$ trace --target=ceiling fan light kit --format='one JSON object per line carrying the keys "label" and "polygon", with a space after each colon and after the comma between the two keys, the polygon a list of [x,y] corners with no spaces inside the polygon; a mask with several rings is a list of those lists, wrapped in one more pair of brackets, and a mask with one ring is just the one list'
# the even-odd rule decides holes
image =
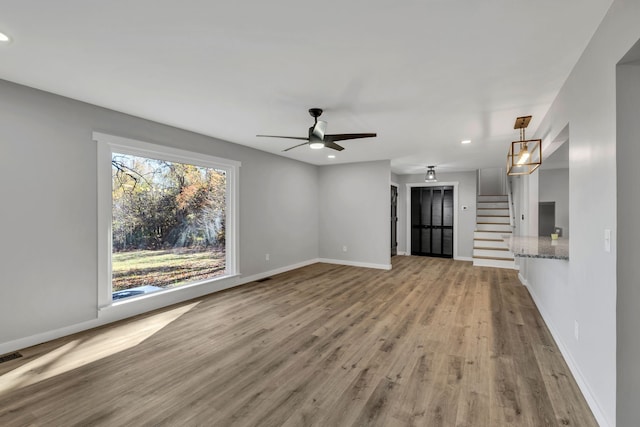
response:
{"label": "ceiling fan light kit", "polygon": [[326,134],[327,122],[317,119],[324,111],[319,108],[310,108],[309,113],[314,119],[314,125],[309,128],[308,137],[296,137],[273,135],[255,135],[258,137],[268,137],[303,140],[306,142],[290,147],[284,150],[285,152],[304,145],[308,145],[312,149],[316,149],[329,148],[338,151],[344,150],[345,148],[335,143],[335,141],[376,137],[377,133],[363,133],[341,134]]}
{"label": "ceiling fan light kit", "polygon": [[525,129],[529,124],[532,116],[523,116],[517,118],[514,125],[514,129],[520,129],[520,140],[511,142],[507,158],[507,175],[512,176],[523,175],[527,175],[532,173],[541,165],[542,161],[541,139],[535,139],[529,140],[525,139]]}

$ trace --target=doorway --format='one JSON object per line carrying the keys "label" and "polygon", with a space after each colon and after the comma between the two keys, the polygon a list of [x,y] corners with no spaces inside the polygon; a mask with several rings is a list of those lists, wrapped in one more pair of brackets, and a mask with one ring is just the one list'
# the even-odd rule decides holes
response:
{"label": "doorway", "polygon": [[454,224],[454,186],[431,186],[429,187],[411,187],[411,255],[453,258]]}
{"label": "doorway", "polygon": [[397,255],[397,245],[398,247],[397,238],[397,224],[398,220],[397,215],[397,209],[398,191],[397,186],[391,185],[391,190],[390,194],[391,198],[391,213],[390,217],[391,237],[391,256]]}
{"label": "doorway", "polygon": [[539,202],[538,221],[538,232],[539,236],[549,236],[555,232],[555,202]]}

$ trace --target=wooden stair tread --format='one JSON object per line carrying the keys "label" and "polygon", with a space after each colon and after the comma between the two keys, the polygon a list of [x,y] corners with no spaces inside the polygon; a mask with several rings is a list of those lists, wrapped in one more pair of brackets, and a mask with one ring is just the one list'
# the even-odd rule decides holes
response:
{"label": "wooden stair tread", "polygon": [[484,222],[477,222],[477,224],[488,225],[510,225],[510,223],[502,223]]}
{"label": "wooden stair tread", "polygon": [[484,250],[488,250],[505,251],[509,251],[509,249],[508,248],[492,247],[475,247],[475,245],[473,249]]}
{"label": "wooden stair tread", "polygon": [[511,231],[505,231],[487,230],[474,230],[477,232],[483,232],[494,233],[498,233],[509,234],[513,232]]}
{"label": "wooden stair tread", "polygon": [[501,261],[514,261],[514,258],[497,257],[481,256],[475,256],[472,258],[479,259],[483,259]]}
{"label": "wooden stair tread", "polygon": [[498,239],[480,238],[474,238],[474,241],[489,241],[498,242],[502,242],[505,240],[503,239]]}

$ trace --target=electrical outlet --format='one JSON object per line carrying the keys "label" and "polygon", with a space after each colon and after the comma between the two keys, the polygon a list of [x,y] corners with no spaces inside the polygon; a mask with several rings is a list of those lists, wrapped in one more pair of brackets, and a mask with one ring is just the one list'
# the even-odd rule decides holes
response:
{"label": "electrical outlet", "polygon": [[605,229],[604,232],[604,251],[607,252],[611,252],[611,230],[609,229]]}
{"label": "electrical outlet", "polygon": [[270,255],[271,254],[267,253],[265,255],[265,260],[268,261],[270,260]]}
{"label": "electrical outlet", "polygon": [[346,245],[342,247],[342,251],[345,252],[347,252],[348,249]]}
{"label": "electrical outlet", "polygon": [[575,321],[574,319],[574,334],[576,341],[579,341],[579,324],[576,319]]}

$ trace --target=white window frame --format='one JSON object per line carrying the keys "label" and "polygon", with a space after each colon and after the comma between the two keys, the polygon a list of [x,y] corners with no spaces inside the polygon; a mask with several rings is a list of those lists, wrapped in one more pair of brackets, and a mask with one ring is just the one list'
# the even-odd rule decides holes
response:
{"label": "white window frame", "polygon": [[[98,309],[102,310],[116,305],[127,304],[173,292],[178,293],[186,288],[200,287],[238,276],[237,252],[238,246],[238,179],[240,162],[123,137],[93,131],[93,140],[97,142],[97,156],[98,236]],[[112,194],[112,156],[113,152],[131,155],[224,170],[226,174],[225,261],[225,271],[224,275],[191,283],[182,286],[113,302],[112,295],[112,211],[113,207]],[[184,299],[177,296],[173,302]]]}

